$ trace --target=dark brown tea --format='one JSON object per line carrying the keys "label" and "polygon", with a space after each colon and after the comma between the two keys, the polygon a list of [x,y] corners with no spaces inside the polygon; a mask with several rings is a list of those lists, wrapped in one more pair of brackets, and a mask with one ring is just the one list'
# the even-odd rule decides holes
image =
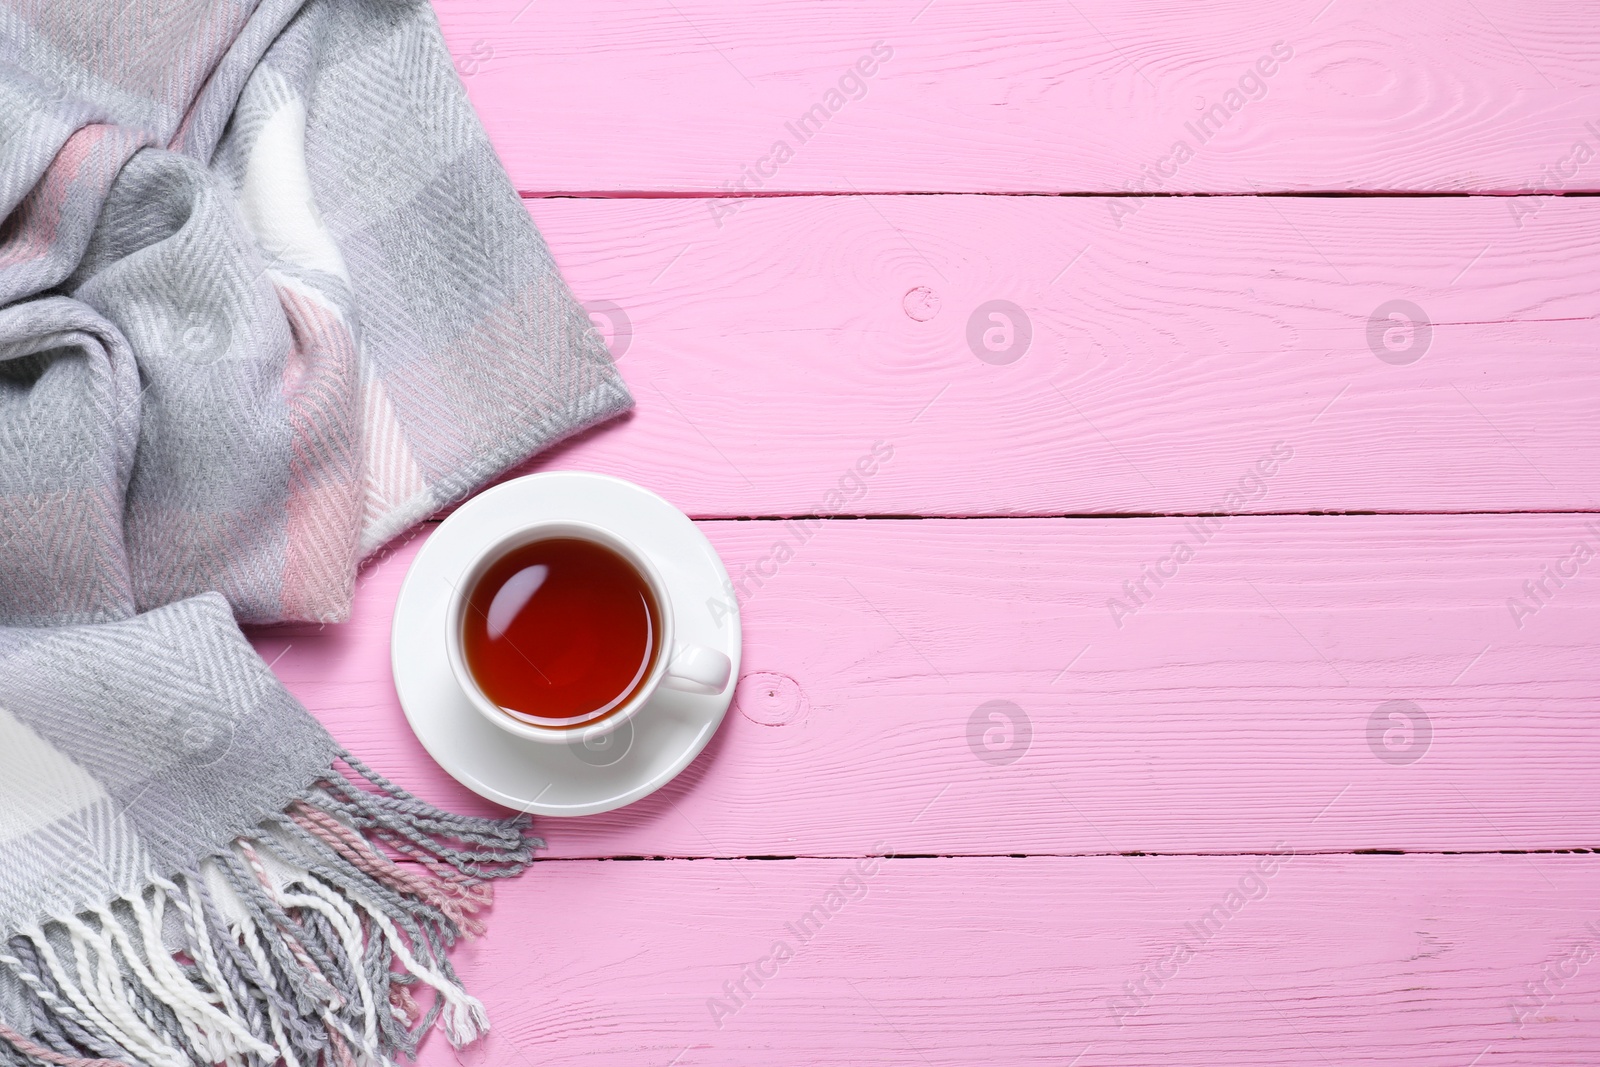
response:
{"label": "dark brown tea", "polygon": [[628,560],[606,546],[578,538],[556,537],[517,547],[492,563],[469,594],[463,620],[463,650],[468,670],[486,697],[516,718],[546,720],[542,725],[578,725],[600,719],[635,695],[654,667],[660,644],[660,613],[647,581]]}

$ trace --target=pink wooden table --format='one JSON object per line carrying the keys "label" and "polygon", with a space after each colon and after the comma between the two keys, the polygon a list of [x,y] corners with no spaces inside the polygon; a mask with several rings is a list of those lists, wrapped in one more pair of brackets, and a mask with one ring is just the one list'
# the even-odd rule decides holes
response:
{"label": "pink wooden table", "polygon": [[[438,0],[456,66],[556,259],[611,340],[639,408],[528,468],[605,470],[645,484],[698,518],[744,589],[745,675],[720,736],[678,781],[634,807],[591,819],[542,822],[550,860],[501,890],[486,935],[458,957],[495,1026],[485,1045],[456,1054],[434,1034],[424,1064],[617,1064],[1487,1065],[1600,1063],[1600,503],[1600,199],[1551,193],[1600,191],[1600,20],[1583,5],[1522,0],[1224,2],[717,0]],[[274,668],[339,737],[410,789],[460,810],[488,808],[432,765],[406,728],[388,675],[387,627],[415,539],[369,567],[348,626],[258,637]]]}

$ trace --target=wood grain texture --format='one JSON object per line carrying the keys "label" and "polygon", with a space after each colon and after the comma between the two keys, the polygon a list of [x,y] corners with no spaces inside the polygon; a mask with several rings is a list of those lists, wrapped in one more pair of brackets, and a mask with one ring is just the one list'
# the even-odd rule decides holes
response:
{"label": "wood grain texture", "polygon": [[[1387,1063],[1444,1067],[1600,1063],[1600,856],[1548,854],[1599,849],[1600,535],[1599,201],[1542,194],[1600,190],[1600,23],[1582,6],[1514,0],[1072,3],[629,0],[599,8],[560,0],[436,0],[456,68],[565,275],[610,339],[640,404],[632,415],[561,446],[526,469],[597,469],[647,485],[698,518],[740,583],[746,653],[736,703],[707,752],[662,792],[604,817],[540,821],[552,860],[499,887],[488,936],[455,956],[496,1025],[485,1045],[454,1053],[434,1034],[422,1064],[1046,1064],[1062,1067]],[[443,774],[412,737],[392,691],[387,643],[394,599],[424,530],[369,564],[348,625],[255,633],[262,655],[340,740],[408,788],[456,810],[494,811]],[[1027,321],[1032,340],[1013,362],[982,346],[983,330]],[[1266,192],[1516,194],[1469,197],[1166,196]],[[1384,331],[1395,301],[1427,327]]]}
{"label": "wood grain texture", "polygon": [[[878,4],[801,0],[761,3],[632,0],[597,7],[566,0],[437,0],[438,15],[469,92],[518,188],[532,193],[1019,192],[1354,190],[1358,191],[1592,189],[1600,185],[1600,155],[1573,159],[1574,143],[1600,144],[1584,123],[1600,119],[1600,28],[1581,5],[1515,0],[1448,0],[1400,5],[1374,0],[1302,0],[1266,8],[1249,0],[1202,4],[1171,0],[1149,3],[947,0]],[[865,56],[872,76],[840,83]],[[818,104],[826,108],[813,128],[796,125]],[[1194,155],[1173,153],[1181,140]]]}
{"label": "wood grain texture", "polygon": [[[1226,509],[1224,494],[1278,441],[1295,450],[1266,493],[1237,505],[1246,512],[1560,510],[1600,508],[1600,367],[1593,358],[1600,301],[1600,200],[1560,199],[1519,220],[1502,199],[1207,198],[1154,200],[945,196],[769,199],[749,202],[718,231],[703,200],[540,200],[529,205],[573,286],[622,353],[619,365],[640,403],[633,415],[541,457],[530,469],[597,469],[643,483],[698,517],[839,513],[944,515],[1208,512]],[[1029,348],[1007,366],[979,360],[967,337],[975,311],[993,299],[1013,301],[1032,324]],[[828,497],[875,440],[895,450],[861,494],[835,502]],[[1395,299],[1414,303],[1430,324],[1424,332],[1369,333],[1372,316]]]}
{"label": "wood grain texture", "polygon": [[[494,1028],[482,1047],[455,1054],[434,1034],[419,1061],[424,1065],[600,1064],[715,1065],[872,1063],[962,1067],[976,1063],[1096,1067],[1373,1064],[1443,1067],[1493,1064],[1592,1065],[1600,1056],[1600,964],[1593,963],[1598,857],[1426,856],[891,860],[861,872],[854,861],[549,863],[500,888],[489,937],[456,955],[464,977],[485,999]],[[724,985],[742,980],[750,995],[735,1006]],[[1142,982],[1151,995],[1139,1006],[1126,984]],[[806,941],[793,932],[807,913],[815,916]],[[742,975],[758,963],[767,976],[758,985]]]}
{"label": "wood grain texture", "polygon": [[[861,856],[889,837],[898,854],[1252,853],[1284,841],[1304,851],[1600,848],[1600,735],[1593,730],[1600,676],[1592,639],[1600,624],[1600,523],[1563,515],[1233,517],[1202,544],[1193,519],[824,521],[803,542],[791,524],[751,521],[702,524],[744,590],[745,671],[736,705],[704,755],[663,791],[615,814],[542,823],[554,856]],[[489,810],[430,762],[407,728],[389,680],[389,614],[416,542],[381,561],[362,580],[353,621],[318,633],[257,635],[262,655],[342,742],[409,788],[449,807]],[[989,718],[991,700],[1016,706],[1029,728]],[[1394,718],[1390,701],[1414,702],[1413,718]],[[1527,581],[1546,583],[1538,604],[1524,592]],[[1576,572],[1558,588],[1545,568]],[[1123,583],[1143,583],[1145,598],[1130,597]],[[1146,567],[1170,572],[1158,587]]]}

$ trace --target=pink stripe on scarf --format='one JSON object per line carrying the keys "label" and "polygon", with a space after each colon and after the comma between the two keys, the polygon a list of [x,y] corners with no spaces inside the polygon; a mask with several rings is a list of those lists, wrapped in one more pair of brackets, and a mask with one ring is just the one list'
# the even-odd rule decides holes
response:
{"label": "pink stripe on scarf", "polygon": [[376,880],[400,891],[409,893],[435,906],[466,932],[479,935],[485,928],[470,914],[477,910],[477,902],[459,893],[448,892],[445,883],[407,871],[386,856],[371,847],[365,839],[326,813],[297,801],[291,809],[292,816],[297,823],[327,843],[346,859]]}
{"label": "pink stripe on scarf", "polygon": [[287,555],[279,601],[284,618],[313,621],[337,621],[346,617],[352,599],[363,486],[362,482],[357,353],[347,325],[332,310],[292,290],[279,287],[278,296],[293,338],[284,373],[283,387],[292,435],[286,527]]}
{"label": "pink stripe on scarf", "polygon": [[[465,872],[440,861],[421,850],[400,849],[410,858],[421,864],[442,882],[449,883],[446,887],[464,899],[480,905],[486,905],[492,902],[493,888],[491,883],[475,878]],[[380,829],[374,829],[374,836],[393,844],[392,835]]]}
{"label": "pink stripe on scarf", "polygon": [[123,1060],[90,1059],[65,1056],[31,1042],[0,1022],[0,1038],[23,1054],[58,1067],[130,1067]]}
{"label": "pink stripe on scarf", "polygon": [[80,128],[68,137],[34,188],[20,203],[9,220],[0,251],[0,270],[46,255],[58,239],[63,213],[75,195],[83,200],[82,182],[92,186],[91,202],[101,201],[125,162],[141,143],[120,127],[102,124],[91,124]]}

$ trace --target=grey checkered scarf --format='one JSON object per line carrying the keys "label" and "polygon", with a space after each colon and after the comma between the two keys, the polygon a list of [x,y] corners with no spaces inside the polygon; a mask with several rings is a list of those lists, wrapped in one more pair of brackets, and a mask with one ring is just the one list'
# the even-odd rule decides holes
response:
{"label": "grey checkered scarf", "polygon": [[380,1064],[407,1053],[434,1023],[460,1044],[486,1027],[481,1005],[458,986],[445,949],[474,926],[492,879],[519,871],[531,857],[526,821],[452,817],[408,795],[345,752],[283,689],[242,636],[235,621],[340,620],[348,612],[358,560],[402,530],[537,450],[631,403],[586,315],[572,300],[470,110],[425,0],[5,0],[0,3],[0,780],[0,1065]]}

